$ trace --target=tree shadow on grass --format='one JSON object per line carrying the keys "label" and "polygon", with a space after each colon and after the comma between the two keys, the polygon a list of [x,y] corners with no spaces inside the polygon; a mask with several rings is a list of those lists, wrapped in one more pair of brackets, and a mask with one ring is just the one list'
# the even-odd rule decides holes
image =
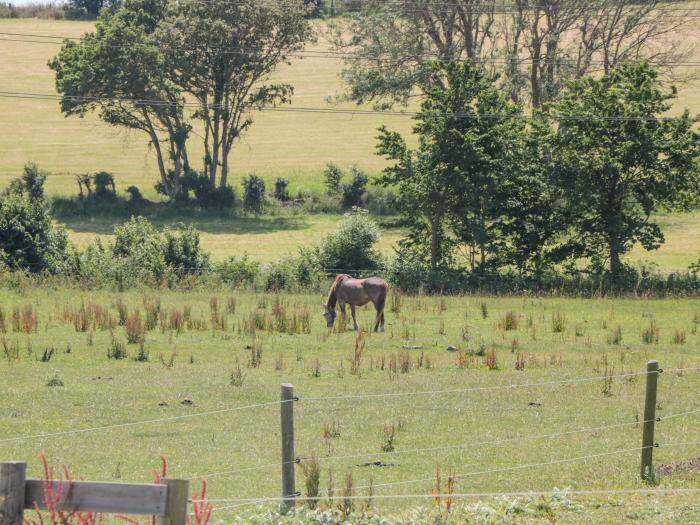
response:
{"label": "tree shadow on grass", "polygon": [[[199,232],[209,234],[231,234],[235,235],[250,234],[266,234],[281,231],[296,231],[311,227],[307,217],[301,216],[279,217],[262,216],[258,217],[248,216],[230,216],[232,217],[204,218],[182,217],[181,219],[173,218],[162,219],[149,217],[150,221],[158,228],[167,227],[175,227],[182,224],[196,228]],[[124,223],[126,219],[114,217],[104,217],[85,216],[58,219],[66,228],[76,233],[88,233],[102,235],[110,235],[114,233],[114,227]]]}

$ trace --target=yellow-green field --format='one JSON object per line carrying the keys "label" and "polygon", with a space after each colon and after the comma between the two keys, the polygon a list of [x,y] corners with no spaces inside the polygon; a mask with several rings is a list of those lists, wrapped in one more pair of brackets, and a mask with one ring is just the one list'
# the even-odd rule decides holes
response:
{"label": "yellow-green field", "polygon": [[[156,180],[154,160],[144,137],[139,134],[127,134],[103,124],[94,116],[83,119],[62,117],[57,102],[0,98],[0,187],[19,174],[25,162],[33,160],[52,173],[46,183],[50,195],[71,195],[77,192],[75,174],[104,170],[114,172],[120,192],[132,184],[141,187],[147,196],[154,197],[152,187]],[[384,165],[374,152],[376,128],[383,123],[401,131],[409,131],[412,122],[406,117],[262,112],[256,116],[256,124],[233,153],[234,184],[237,188],[242,175],[253,171],[270,180],[280,175],[290,179],[293,194],[299,189],[321,187],[321,171],[328,161],[346,167],[355,164],[374,174]],[[334,228],[337,217],[316,215],[253,219],[197,220],[194,225],[203,231],[203,245],[217,259],[247,251],[252,258],[263,261],[274,260],[282,254],[295,252],[297,247],[314,243],[324,233]],[[53,75],[45,63],[60,49],[57,44],[12,42],[0,36],[0,91],[55,93]],[[306,58],[281,67],[276,77],[295,85],[294,107],[325,107],[326,98],[343,90],[339,78],[340,60],[326,58]],[[648,253],[638,248],[629,256],[632,261],[653,261],[663,271],[685,270],[700,254],[700,213],[685,215],[668,215],[661,219],[667,242],[659,251]],[[24,19],[15,20],[1,19],[0,32],[71,36],[79,36],[92,28],[91,23]],[[72,240],[81,245],[97,236],[111,233],[114,222],[98,217],[70,219],[67,225]],[[700,80],[681,85],[678,108],[687,107],[696,112],[700,111]],[[385,231],[380,248],[387,254],[402,231]],[[321,37],[311,48],[328,48]],[[688,31],[688,39],[695,39],[700,31]],[[699,47],[693,59],[700,57]]]}
{"label": "yellow-green field", "polygon": [[[77,193],[74,174],[105,170],[115,174],[119,188],[124,189],[132,184],[143,188],[148,195],[157,175],[154,157],[149,150],[145,136],[125,133],[103,124],[94,116],[84,119],[62,117],[57,102],[15,99],[0,99],[0,116],[3,132],[0,138],[0,184],[5,183],[19,171],[29,158],[55,174],[46,182],[49,193],[67,195]],[[407,132],[412,124],[408,117],[264,112],[256,116],[256,123],[232,154],[234,185],[239,185],[240,176],[252,172],[268,177],[285,176],[291,180],[293,189],[319,185],[319,175],[327,162],[335,162],[343,166],[357,165],[370,171],[377,171],[382,165],[382,159],[374,155],[376,129],[383,123]],[[60,49],[60,45],[3,41],[0,35],[0,91],[55,93],[53,73],[45,64]],[[329,107],[325,98],[339,93],[342,87],[339,77],[340,60],[325,58],[294,59],[292,66],[282,66],[275,77],[291,84],[296,88],[292,107]],[[92,24],[87,22],[0,19],[0,32],[8,32],[76,37],[91,29]],[[191,158],[201,158],[201,153],[193,139]],[[327,44],[320,40],[313,48],[326,48]]]}
{"label": "yellow-green field", "polygon": [[[297,453],[301,458],[317,454],[322,467],[321,492],[326,495],[332,470],[336,494],[340,494],[347,472],[352,472],[357,496],[365,496],[371,479],[376,495],[432,493],[436,466],[459,473],[454,492],[645,489],[638,472],[646,361],[657,358],[665,372],[659,377],[656,465],[691,460],[700,451],[700,358],[700,300],[608,300],[466,297],[393,297],[387,305],[387,333],[364,334],[364,348],[357,357],[355,332],[328,331],[320,314],[321,295],[255,295],[234,290],[174,292],[149,291],[123,294],[21,286],[18,291],[4,289],[0,303],[5,321],[0,338],[0,458],[29,460],[31,476],[40,475],[39,452],[46,452],[53,465],[68,464],[78,474],[97,480],[149,481],[162,453],[170,459],[170,477],[208,477],[213,498],[276,497],[280,489],[278,404],[237,411],[228,409],[276,401],[281,382],[292,382],[301,401],[295,404]],[[700,523],[698,495],[570,497],[575,507],[562,506],[553,498],[533,499],[539,513],[480,523],[549,523],[548,505],[557,523]],[[678,470],[659,479],[661,489],[700,488],[700,470]],[[136,361],[140,344],[127,344],[126,327],[119,324],[121,303],[124,319],[138,315],[143,327],[150,312],[153,324],[144,332],[134,329],[149,360]],[[418,500],[374,501],[373,508],[391,514],[419,505],[434,507],[434,501]],[[124,344],[127,355],[121,359],[107,358],[114,341]],[[76,433],[72,431],[144,420],[154,422]],[[369,328],[374,312],[367,307],[360,312],[360,325]],[[383,451],[392,428],[394,452]],[[492,498],[481,498],[480,504],[508,506]],[[229,523],[233,514],[220,511],[215,516]],[[298,469],[298,487],[304,492],[304,475]],[[490,370],[487,356],[496,356]]]}

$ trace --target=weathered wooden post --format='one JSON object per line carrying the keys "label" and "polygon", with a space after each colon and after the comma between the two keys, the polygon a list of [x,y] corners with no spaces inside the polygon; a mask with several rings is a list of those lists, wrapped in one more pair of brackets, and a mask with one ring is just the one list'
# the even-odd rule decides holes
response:
{"label": "weathered wooden post", "polygon": [[26,473],[27,462],[20,462],[4,462],[0,463],[0,525],[23,525],[25,501]]}
{"label": "weathered wooden post", "polygon": [[643,436],[641,456],[641,478],[644,480],[650,480],[653,476],[652,465],[654,441],[654,434],[656,415],[657,382],[659,373],[659,366],[656,360],[647,362],[646,389],[643,430]]}
{"label": "weathered wooden post", "polygon": [[288,510],[294,506],[296,493],[295,484],[295,458],[294,435],[294,387],[290,384],[281,384],[281,401],[280,405],[281,427],[282,488],[282,496],[283,500],[281,508],[284,511]]}
{"label": "weathered wooden post", "polygon": [[159,517],[156,521],[157,525],[187,525],[189,480],[169,479],[165,478],[160,483],[167,486],[167,490],[166,507],[164,515]]}

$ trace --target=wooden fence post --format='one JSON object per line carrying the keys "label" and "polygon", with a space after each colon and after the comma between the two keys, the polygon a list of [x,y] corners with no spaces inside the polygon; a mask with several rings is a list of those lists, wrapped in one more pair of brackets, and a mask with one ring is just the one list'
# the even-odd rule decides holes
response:
{"label": "wooden fence post", "polygon": [[294,387],[290,384],[281,384],[281,401],[280,405],[281,427],[281,448],[282,470],[282,494],[283,500],[281,508],[284,512],[295,506],[295,497],[296,493],[295,484],[295,458],[294,435]]}
{"label": "wooden fence post", "polygon": [[657,383],[659,372],[658,362],[655,360],[647,362],[646,389],[643,430],[643,436],[641,456],[641,478],[644,480],[649,480],[653,478],[653,467],[652,463],[654,442],[654,433],[656,414]]}
{"label": "wooden fence post", "polygon": [[2,462],[0,465],[0,525],[23,525],[25,498],[26,476],[26,462]]}
{"label": "wooden fence post", "polygon": [[189,492],[189,480],[169,479],[165,478],[160,483],[167,486],[166,508],[164,515],[156,520],[157,525],[187,525],[187,520]]}

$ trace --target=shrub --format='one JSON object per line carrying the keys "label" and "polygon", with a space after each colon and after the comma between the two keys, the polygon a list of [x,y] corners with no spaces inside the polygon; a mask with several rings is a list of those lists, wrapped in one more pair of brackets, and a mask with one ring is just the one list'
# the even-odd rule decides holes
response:
{"label": "shrub", "polygon": [[114,176],[110,173],[102,171],[94,174],[92,178],[94,186],[94,198],[98,200],[116,200],[116,189]]}
{"label": "shrub", "polygon": [[374,187],[366,192],[366,205],[371,214],[376,215],[394,215],[398,214],[398,208],[396,203],[397,199],[397,195],[391,188]]}
{"label": "shrub", "polygon": [[211,269],[209,255],[201,249],[199,233],[191,227],[172,230],[159,231],[144,217],[132,217],[129,221],[115,228],[115,242],[106,248],[99,239],[73,258],[73,274],[86,285],[116,284],[120,289],[143,283],[150,284],[172,283],[184,277],[195,274],[201,274]]}
{"label": "shrub", "polygon": [[366,198],[366,187],[368,182],[368,178],[366,174],[355,167],[351,168],[352,177],[351,182],[342,186],[342,206],[347,209],[354,207],[364,207]]}
{"label": "shrub", "polygon": [[[189,193],[193,191],[196,202],[203,208],[208,208],[229,209],[234,207],[235,203],[235,195],[232,187],[228,185],[224,186],[213,186],[210,179],[205,174],[197,172],[193,170],[188,170],[182,178],[183,197],[186,201],[189,197]],[[164,191],[158,190],[164,193]]]}
{"label": "shrub", "polygon": [[284,178],[276,178],[275,185],[274,196],[277,200],[285,202],[290,200],[288,189],[289,181]]}
{"label": "shrub", "polygon": [[257,214],[262,213],[265,202],[265,185],[264,180],[256,175],[252,174],[243,180],[242,184],[244,189],[243,205],[245,210]]}
{"label": "shrub", "polygon": [[132,217],[129,221],[114,228],[115,239],[111,250],[114,256],[130,259],[134,265],[140,265],[159,278],[164,277],[166,266],[164,244],[162,237],[151,223],[145,217]]}
{"label": "shrub", "polygon": [[338,195],[341,191],[341,182],[343,178],[343,172],[338,166],[332,163],[328,163],[323,173],[326,189],[328,195]]}
{"label": "shrub", "polygon": [[382,267],[384,262],[381,254],[374,250],[373,246],[379,239],[379,230],[377,224],[370,218],[365,210],[355,209],[350,213],[346,214],[337,227],[336,231],[329,234],[323,239],[318,250],[318,258],[321,268],[332,273],[342,273],[373,271]]}
{"label": "shrub", "polygon": [[132,204],[142,204],[145,200],[139,188],[131,184],[126,190],[129,195],[128,203]]}
{"label": "shrub", "polygon": [[64,230],[55,227],[48,209],[43,200],[32,200],[25,196],[14,194],[8,194],[0,197],[0,265],[12,268],[20,268],[36,273],[47,271],[55,273],[63,271],[68,254],[68,245],[67,236]]}
{"label": "shrub", "polygon": [[166,230],[165,233],[164,260],[166,265],[180,276],[191,274],[200,274],[211,268],[209,254],[203,251],[200,244],[200,236],[197,230],[191,226],[183,227],[176,231]]}
{"label": "shrub", "polygon": [[30,201],[40,201],[44,199],[44,184],[47,177],[47,174],[39,169],[35,163],[31,162],[25,164],[23,174],[21,178],[21,185],[23,190],[26,194]]}
{"label": "shrub", "polygon": [[343,210],[340,202],[336,195],[319,194],[315,193],[304,197],[304,201],[302,209],[305,213],[314,214],[322,213],[335,214],[341,214]]}
{"label": "shrub", "polygon": [[215,271],[223,282],[236,286],[254,283],[260,271],[260,263],[249,260],[247,253],[239,258],[235,256],[231,256],[215,267]]}

